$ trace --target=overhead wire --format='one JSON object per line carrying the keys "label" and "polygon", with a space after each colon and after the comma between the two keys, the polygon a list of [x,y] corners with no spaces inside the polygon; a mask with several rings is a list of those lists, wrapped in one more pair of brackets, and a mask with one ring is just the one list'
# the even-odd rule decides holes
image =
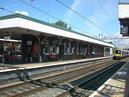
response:
{"label": "overhead wire", "polygon": [[100,1],[98,0],[98,2],[100,6],[100,8],[101,6],[104,11],[106,15],[107,13],[107,17],[111,19],[113,21],[114,21],[111,16],[110,14]]}
{"label": "overhead wire", "polygon": [[109,32],[107,32],[104,28],[97,24],[95,22],[83,15],[79,12],[71,8],[65,4],[58,0],[55,0],[62,5],[70,10],[79,16],[88,21],[94,25],[98,28],[105,33],[105,32],[109,34]]}
{"label": "overhead wire", "polygon": [[103,10],[107,16],[111,21],[115,21],[112,19],[112,16],[110,14],[100,1],[98,0],[98,3],[100,7],[102,7]]}
{"label": "overhead wire", "polygon": [[[51,17],[57,20],[60,20],[74,28],[75,28],[81,31],[82,32],[86,32],[87,34],[91,34],[91,33],[88,32],[81,29],[77,27],[72,25],[72,24],[66,22],[56,17],[45,11],[41,10],[41,9],[36,7],[33,5],[26,2],[22,0],[18,0],[21,2],[31,7],[32,8],[33,8]],[[96,37],[98,37],[96,35],[92,34],[93,36]]]}
{"label": "overhead wire", "polygon": [[0,6],[0,10],[2,10],[12,13],[16,13],[11,10],[1,7]]}

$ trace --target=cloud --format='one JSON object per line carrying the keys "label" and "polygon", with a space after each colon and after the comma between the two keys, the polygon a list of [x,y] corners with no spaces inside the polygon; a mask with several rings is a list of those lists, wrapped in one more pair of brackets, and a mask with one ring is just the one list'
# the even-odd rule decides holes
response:
{"label": "cloud", "polygon": [[23,14],[24,15],[29,16],[29,13],[26,11],[15,11],[15,13]]}
{"label": "cloud", "polygon": [[[70,9],[68,10],[67,11],[64,16],[64,20],[68,22],[70,22],[73,16],[74,12],[73,13]],[[71,6],[70,8],[74,10],[75,10],[79,7],[81,3],[80,4],[80,0],[74,0],[74,1]]]}

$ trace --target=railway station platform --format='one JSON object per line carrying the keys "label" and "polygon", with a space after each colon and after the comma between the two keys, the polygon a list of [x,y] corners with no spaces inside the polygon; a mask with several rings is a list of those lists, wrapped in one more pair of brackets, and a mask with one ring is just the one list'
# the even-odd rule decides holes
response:
{"label": "railway station platform", "polygon": [[112,56],[105,56],[105,57],[91,58],[81,59],[71,60],[67,60],[61,61],[51,62],[37,63],[22,64],[13,65],[11,64],[0,64],[0,74],[1,72],[5,72],[21,69],[33,69],[45,67],[56,66],[68,64],[78,63],[83,62],[97,61],[98,60],[112,58]]}
{"label": "railway station platform", "polygon": [[122,67],[109,79],[101,86],[91,95],[88,97],[129,97],[129,62],[127,63]]}

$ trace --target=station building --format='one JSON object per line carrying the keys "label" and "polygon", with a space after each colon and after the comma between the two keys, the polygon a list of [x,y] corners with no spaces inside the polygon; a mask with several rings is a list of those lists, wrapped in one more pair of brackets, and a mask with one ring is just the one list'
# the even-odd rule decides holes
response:
{"label": "station building", "polygon": [[27,63],[53,61],[64,60],[79,59],[84,58],[101,57],[105,56],[110,55],[113,53],[110,49],[114,48],[114,45],[110,43],[91,37],[81,33],[63,28],[46,22],[35,19],[31,17],[19,14],[11,14],[13,15],[1,16],[0,19],[0,60],[1,62],[10,63],[19,63],[19,64],[23,63]]}
{"label": "station building", "polygon": [[123,2],[119,3],[119,19],[120,23],[121,33],[123,36],[129,36],[129,3],[121,3]]}

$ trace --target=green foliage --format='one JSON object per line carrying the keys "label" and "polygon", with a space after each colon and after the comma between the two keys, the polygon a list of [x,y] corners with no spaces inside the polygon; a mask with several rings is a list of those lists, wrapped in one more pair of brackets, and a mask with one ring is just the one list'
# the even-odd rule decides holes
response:
{"label": "green foliage", "polygon": [[54,24],[65,28],[67,28],[67,24],[60,20],[61,21],[58,21]]}
{"label": "green foliage", "polygon": [[64,22],[60,20],[55,23],[53,24],[56,25],[57,25],[61,27],[65,28],[69,30],[73,30],[72,29],[71,27],[67,27],[69,26]]}

